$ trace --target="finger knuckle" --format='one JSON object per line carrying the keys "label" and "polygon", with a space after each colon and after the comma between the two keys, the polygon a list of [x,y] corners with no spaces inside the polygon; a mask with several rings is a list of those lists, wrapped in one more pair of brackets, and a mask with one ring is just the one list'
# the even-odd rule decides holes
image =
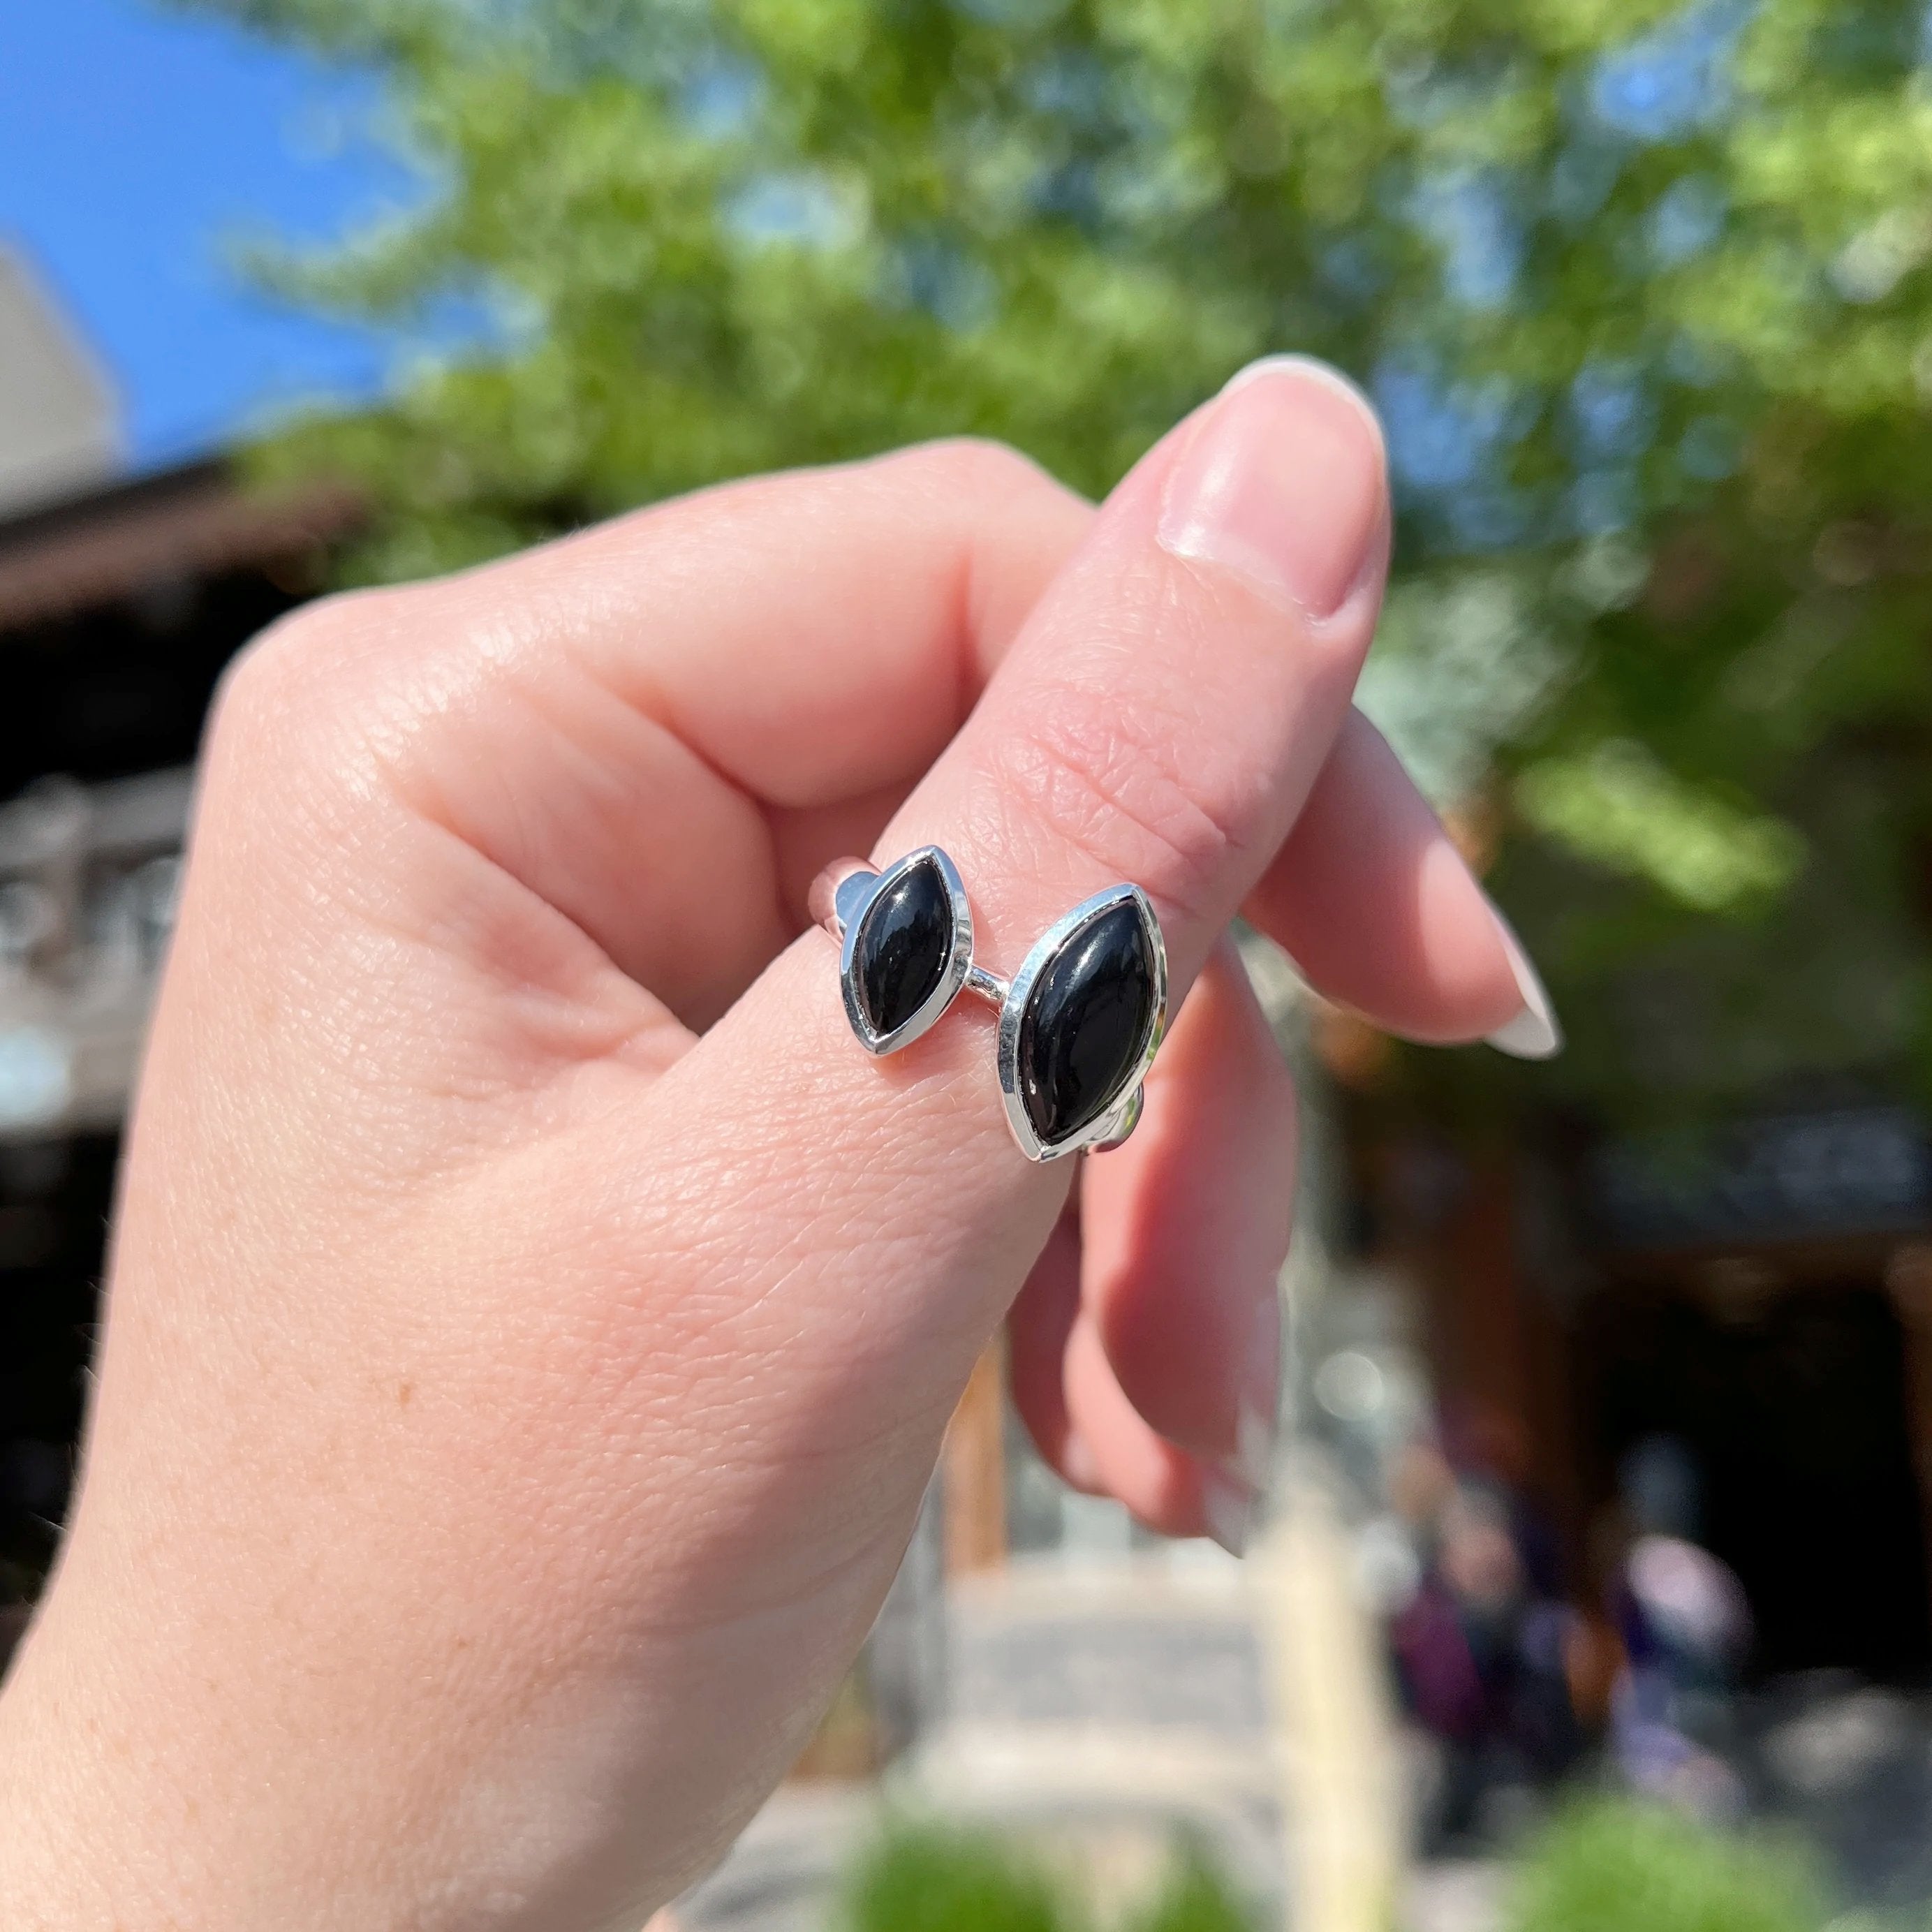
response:
{"label": "finger knuckle", "polygon": [[935,440],[905,452],[902,460],[928,471],[935,484],[976,500],[1004,500],[1012,496],[1043,491],[1058,491],[1061,488],[1042,468],[1012,446],[994,439],[963,436]]}
{"label": "finger knuckle", "polygon": [[1146,704],[1125,706],[1103,700],[1088,690],[1048,690],[1035,697],[1022,724],[1003,736],[994,755],[1004,795],[1041,826],[1114,876],[1138,883],[1159,902],[1190,916],[1204,914],[1214,881],[1226,870],[1237,847],[1236,810],[1204,764],[1190,769],[1179,749],[1190,736],[1180,722]]}
{"label": "finger knuckle", "polygon": [[359,650],[375,628],[386,627],[404,592],[375,590],[331,596],[304,605],[268,627],[231,660],[216,687],[206,733],[206,748],[212,778],[238,762],[252,766],[270,763],[286,776],[308,765],[332,737],[331,726],[345,718],[364,682],[356,668]]}

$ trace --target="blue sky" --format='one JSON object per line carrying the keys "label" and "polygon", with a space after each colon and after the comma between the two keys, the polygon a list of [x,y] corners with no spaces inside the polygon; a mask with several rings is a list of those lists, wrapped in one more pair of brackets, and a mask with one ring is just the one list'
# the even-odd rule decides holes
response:
{"label": "blue sky", "polygon": [[367,132],[374,94],[366,78],[326,69],[214,21],[144,0],[0,0],[0,240],[24,253],[108,368],[122,394],[133,465],[148,469],[206,451],[268,410],[308,396],[366,394],[381,382],[384,347],[371,334],[295,314],[250,292],[224,258],[224,246],[245,232],[320,238],[410,196],[412,180]]}

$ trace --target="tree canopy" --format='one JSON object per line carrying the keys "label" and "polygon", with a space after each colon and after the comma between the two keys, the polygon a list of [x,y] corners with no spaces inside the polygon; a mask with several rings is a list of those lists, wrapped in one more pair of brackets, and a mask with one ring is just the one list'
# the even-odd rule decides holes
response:
{"label": "tree canopy", "polygon": [[1885,0],[187,0],[377,70],[396,136],[424,169],[424,200],[318,258],[268,257],[266,272],[298,298],[405,327],[459,306],[476,324],[462,350],[406,364],[383,406],[280,429],[261,452],[268,471],[326,466],[358,478],[379,512],[356,573],[418,575],[719,478],[965,431],[1009,440],[1083,490],[1102,492],[1166,426],[1255,354],[1292,349],[1327,356],[1364,383],[1388,422],[1400,514],[1391,603],[1364,698],[1435,792],[1497,829],[1498,886],[1567,1006],[1575,1049],[1564,1078],[1612,1104],[1724,1100],[1820,1066],[1932,1078],[1932,1011],[1918,956],[1931,706],[1932,88],[1922,7]]}

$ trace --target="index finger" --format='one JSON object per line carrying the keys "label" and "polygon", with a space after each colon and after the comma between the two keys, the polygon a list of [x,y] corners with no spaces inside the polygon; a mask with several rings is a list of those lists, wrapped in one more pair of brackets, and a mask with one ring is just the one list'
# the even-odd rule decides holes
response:
{"label": "index finger", "polygon": [[[1090,520],[1091,508],[1016,452],[962,439],[821,471],[755,478],[664,504],[438,584],[316,605],[250,655],[277,659],[275,704],[308,735],[332,705],[352,740],[367,737],[375,689],[392,772],[415,808],[556,908],[686,1023],[708,1024],[796,932],[816,836],[847,836],[855,815],[868,837],[952,736],[1026,613]],[[380,682],[341,677],[348,654],[380,660]]]}

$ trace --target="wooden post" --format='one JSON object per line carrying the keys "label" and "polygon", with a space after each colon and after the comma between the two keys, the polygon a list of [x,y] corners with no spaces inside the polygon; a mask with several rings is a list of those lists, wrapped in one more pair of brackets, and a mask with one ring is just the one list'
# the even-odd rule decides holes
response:
{"label": "wooden post", "polygon": [[1274,1697],[1274,1745],[1284,1775],[1285,1860],[1291,1906],[1287,1920],[1300,1932],[1384,1932],[1398,1922],[1405,1864],[1403,1769],[1379,1633],[1360,1596],[1348,1531],[1333,1493],[1306,1464],[1292,1469],[1282,1510],[1250,1562],[1247,1576]]}
{"label": "wooden post", "polygon": [[1005,1491],[1004,1366],[1003,1339],[997,1336],[979,1358],[949,1426],[943,1454],[946,1571],[950,1576],[1000,1568],[1007,1557]]}
{"label": "wooden post", "polygon": [[1932,1570],[1932,1244],[1908,1241],[1893,1251],[1885,1270],[1885,1285],[1903,1330],[1907,1383],[1907,1426],[1921,1505],[1922,1532],[1925,1539],[1928,1570]]}
{"label": "wooden post", "polygon": [[1472,1456],[1494,1476],[1528,1493],[1555,1514],[1573,1564],[1580,1559],[1586,1526],[1576,1477],[1564,1336],[1555,1312],[1525,1274],[1516,1242],[1516,1172],[1513,1162],[1492,1158],[1471,1171],[1464,1196],[1433,1228],[1413,1234],[1400,1263],[1424,1286],[1428,1345],[1442,1419],[1450,1432],[1450,1452]]}

